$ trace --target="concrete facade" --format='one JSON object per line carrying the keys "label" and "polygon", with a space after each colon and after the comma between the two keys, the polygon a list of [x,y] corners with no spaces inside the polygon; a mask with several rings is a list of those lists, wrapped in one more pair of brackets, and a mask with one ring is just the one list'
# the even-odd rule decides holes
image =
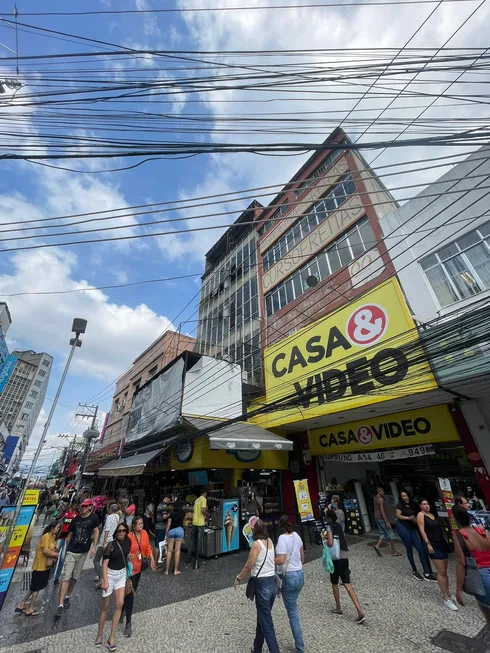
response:
{"label": "concrete facade", "polygon": [[[112,443],[120,441],[125,436],[134,395],[138,388],[148,381],[185,350],[193,351],[197,341],[192,337],[168,330],[156,340],[139,356],[133,362],[131,366],[117,381],[112,403],[105,431],[104,440],[101,446],[106,446]],[[94,451],[101,447],[97,446]]]}

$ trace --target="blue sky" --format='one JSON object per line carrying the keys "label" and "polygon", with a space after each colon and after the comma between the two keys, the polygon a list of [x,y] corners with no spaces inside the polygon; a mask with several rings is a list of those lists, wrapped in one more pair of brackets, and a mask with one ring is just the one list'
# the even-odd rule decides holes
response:
{"label": "blue sky", "polygon": [[[47,397],[53,397],[68,352],[71,321],[75,316],[89,320],[82,350],[78,350],[50,431],[50,447],[58,432],[82,433],[84,426],[71,418],[78,403],[98,398],[102,410],[109,409],[114,381],[166,327],[197,318],[197,299],[205,252],[223,231],[215,230],[185,235],[0,254],[0,297],[8,302],[14,320],[9,335],[10,346],[46,351],[56,357]],[[192,7],[186,0],[164,4],[155,0],[84,0],[83,4],[60,1],[17,0],[21,22],[119,44],[126,47],[182,50],[269,49],[337,47],[401,47],[434,7],[424,4],[416,12],[410,7],[319,9],[260,12],[185,13],[73,17],[22,17],[23,12],[43,11]],[[209,195],[287,181],[306,156],[279,159],[229,154],[150,162],[130,171],[91,174],[56,171],[26,163],[2,162],[0,178],[0,222],[21,221]],[[411,45],[439,47],[477,5],[476,0],[462,7],[447,4],[424,26]],[[246,105],[214,103],[208,95],[176,95],[174,103],[163,105],[157,98],[151,101],[152,110],[180,113],[200,113],[216,116],[224,112],[240,113]],[[19,30],[19,55],[90,51],[100,48]],[[105,285],[192,274],[194,279],[117,289],[49,296],[33,295],[8,298],[7,294]],[[488,36],[489,9],[483,6],[478,21],[471,23],[451,42],[451,46],[483,45]],[[0,57],[9,55],[8,48],[15,49],[15,30],[0,22]],[[422,151],[385,153],[378,164],[421,158]],[[134,163],[119,160],[78,165],[84,171]],[[289,104],[291,110],[323,106],[313,98]],[[158,75],[162,63],[154,59],[135,63]],[[443,169],[413,177],[409,183],[427,182],[443,173]],[[215,211],[244,209],[248,202],[214,206]],[[211,6],[240,6],[240,0],[208,0]],[[207,220],[206,224],[223,224],[236,219],[239,214]],[[218,92],[212,99],[245,99],[245,95]],[[189,213],[174,212],[169,217],[187,217],[184,227],[196,226]],[[135,233],[136,217],[126,219],[128,233]],[[375,117],[383,105],[371,100],[369,105]],[[195,320],[182,326],[184,332],[194,334]],[[107,71],[108,76],[125,75],[115,65]],[[334,107],[349,110],[353,103],[337,102]],[[211,124],[208,138],[239,139],[213,134]],[[389,186],[397,186],[403,176],[390,178]],[[258,105],[255,111],[270,110],[272,105]],[[40,434],[41,417],[32,444]],[[150,103],[142,102],[139,108],[147,110]],[[43,460],[50,461],[52,454],[45,452]],[[168,225],[159,225],[157,230],[168,230]]]}

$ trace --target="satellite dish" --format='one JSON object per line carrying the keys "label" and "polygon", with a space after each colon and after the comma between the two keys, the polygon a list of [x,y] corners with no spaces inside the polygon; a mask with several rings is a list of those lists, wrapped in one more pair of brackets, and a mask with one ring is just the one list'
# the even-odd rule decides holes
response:
{"label": "satellite dish", "polygon": [[313,275],[309,275],[306,280],[306,284],[311,288],[315,287],[318,283],[319,281],[317,277]]}

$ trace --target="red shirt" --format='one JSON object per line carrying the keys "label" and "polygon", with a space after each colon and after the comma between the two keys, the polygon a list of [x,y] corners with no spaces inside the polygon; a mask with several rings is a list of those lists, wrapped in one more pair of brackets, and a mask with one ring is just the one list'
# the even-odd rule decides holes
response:
{"label": "red shirt", "polygon": [[60,539],[66,539],[68,535],[69,529],[72,521],[79,513],[75,510],[68,510],[64,513],[63,518],[62,527],[60,533],[58,537]]}
{"label": "red shirt", "polygon": [[134,532],[130,532],[129,536],[131,543],[130,554],[134,554],[131,561],[133,569],[133,576],[141,572],[140,548],[142,558],[150,558],[152,552],[149,540],[148,533],[143,529],[140,534],[139,545]]}

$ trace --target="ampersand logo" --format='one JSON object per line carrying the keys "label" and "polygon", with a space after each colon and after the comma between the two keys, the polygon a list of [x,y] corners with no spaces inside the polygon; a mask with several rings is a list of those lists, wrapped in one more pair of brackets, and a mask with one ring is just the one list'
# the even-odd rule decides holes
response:
{"label": "ampersand logo", "polygon": [[371,428],[363,425],[357,429],[357,439],[360,444],[367,445],[371,443],[373,439],[373,433]]}
{"label": "ampersand logo", "polygon": [[388,325],[388,316],[384,308],[376,304],[367,304],[355,310],[347,320],[346,329],[347,334],[352,343],[361,346],[371,345],[383,336]]}

